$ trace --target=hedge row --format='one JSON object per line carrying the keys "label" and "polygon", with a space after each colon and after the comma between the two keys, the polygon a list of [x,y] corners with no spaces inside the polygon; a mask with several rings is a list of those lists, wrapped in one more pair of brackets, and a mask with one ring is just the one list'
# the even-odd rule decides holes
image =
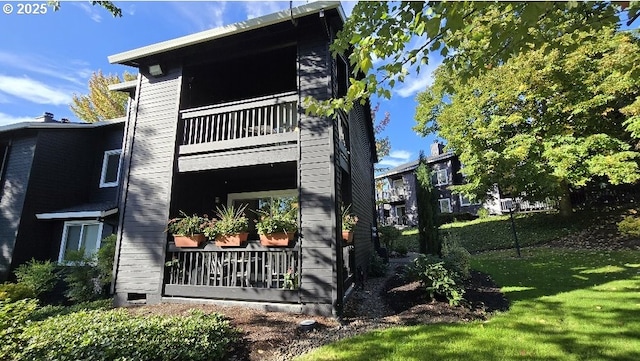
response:
{"label": "hedge row", "polygon": [[[206,314],[195,309],[188,316],[165,316],[133,315],[122,309],[115,310],[85,310],[70,314],[51,317],[38,322],[26,321],[24,312],[13,312],[17,319],[12,319],[12,315],[0,315],[0,325],[13,327],[2,335],[5,342],[0,351],[0,359],[19,361],[24,360],[194,360],[224,360],[233,344],[237,341],[238,333],[220,314]],[[17,311],[15,307],[11,307],[13,311]]]}

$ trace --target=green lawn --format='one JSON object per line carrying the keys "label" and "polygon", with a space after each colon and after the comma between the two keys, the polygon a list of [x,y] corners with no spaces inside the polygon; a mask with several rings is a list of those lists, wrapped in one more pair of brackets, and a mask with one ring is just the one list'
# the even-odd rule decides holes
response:
{"label": "green lawn", "polygon": [[[468,251],[473,252],[511,248],[515,246],[510,218],[507,214],[506,216],[495,216],[469,221],[446,224],[440,227],[440,235],[459,241]],[[565,219],[556,214],[538,213],[516,215],[514,220],[516,232],[521,246],[529,246],[544,243],[550,240],[564,236],[581,229],[592,222],[598,215],[587,211],[583,211]],[[416,229],[410,229],[403,232],[403,236],[398,240],[396,244],[405,244],[410,251],[418,252],[418,237]]]}
{"label": "green lawn", "polygon": [[492,317],[489,321],[449,325],[443,324],[393,328],[363,335],[326,346],[304,356],[299,360],[462,360],[466,361],[503,360],[555,360],[559,361],[596,360],[640,361],[640,251],[613,252],[573,251],[543,248],[530,248],[523,251],[523,258],[513,258],[513,251],[494,251],[474,256],[472,267],[492,275],[512,302],[510,310]]}

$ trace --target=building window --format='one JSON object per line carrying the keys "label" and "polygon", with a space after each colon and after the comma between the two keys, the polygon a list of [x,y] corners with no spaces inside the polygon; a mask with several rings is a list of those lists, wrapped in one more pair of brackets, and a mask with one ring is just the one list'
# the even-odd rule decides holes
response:
{"label": "building window", "polygon": [[59,256],[59,262],[69,261],[69,252],[83,250],[85,258],[93,256],[100,246],[103,224],[99,222],[83,221],[73,221],[71,222],[65,222]]}
{"label": "building window", "polygon": [[462,194],[460,194],[459,197],[460,201],[460,205],[463,206],[468,206],[474,204],[470,199]]}
{"label": "building window", "polygon": [[441,170],[437,170],[433,176],[433,181],[434,185],[438,186],[445,185],[449,183],[447,169],[439,169]]}
{"label": "building window", "polygon": [[100,187],[114,187],[118,185],[121,161],[120,160],[121,153],[121,149],[105,151],[103,159],[101,175],[100,182]]}
{"label": "building window", "polygon": [[439,208],[441,213],[452,213],[452,209],[450,199],[448,198],[444,198],[446,199],[439,199]]}

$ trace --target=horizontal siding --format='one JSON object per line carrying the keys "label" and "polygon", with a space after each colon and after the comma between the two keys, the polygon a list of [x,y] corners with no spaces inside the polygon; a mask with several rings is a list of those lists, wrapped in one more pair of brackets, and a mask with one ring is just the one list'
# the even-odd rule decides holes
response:
{"label": "horizontal siding", "polygon": [[10,149],[1,186],[0,205],[0,281],[4,281],[8,274],[10,267],[17,233],[22,213],[31,168],[36,146],[36,137],[14,140]]}
{"label": "horizontal siding", "polygon": [[165,231],[169,214],[170,196],[174,170],[178,113],[178,99],[181,82],[180,71],[175,71],[160,79],[155,79],[151,82],[143,77],[140,84],[137,112],[132,115],[134,122],[130,125],[131,137],[127,146],[128,159],[127,180],[122,218],[120,242],[115,288],[116,293],[122,294],[130,292],[151,294],[160,297],[160,287],[162,283],[167,237]]}
{"label": "horizontal siding", "polygon": [[369,132],[366,128],[368,119],[365,114],[368,110],[359,104],[349,113],[349,133],[351,145],[351,169],[352,195],[352,210],[357,215],[359,220],[354,230],[354,241],[356,269],[368,270],[370,256],[373,251],[371,235],[371,228],[375,222],[373,218],[375,206],[373,169],[371,149],[373,140],[368,137]]}

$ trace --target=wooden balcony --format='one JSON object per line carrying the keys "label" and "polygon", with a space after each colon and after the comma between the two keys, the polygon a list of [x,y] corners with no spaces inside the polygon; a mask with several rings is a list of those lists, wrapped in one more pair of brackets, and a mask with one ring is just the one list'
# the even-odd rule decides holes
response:
{"label": "wooden balcony", "polygon": [[168,253],[168,261],[166,265],[165,286],[165,296],[268,301],[279,302],[298,302],[299,256],[299,248],[264,248],[251,243],[247,248],[222,249],[209,245],[204,249],[179,249],[171,247]]}
{"label": "wooden balcony", "polygon": [[185,110],[180,111],[180,119],[182,126],[182,132],[179,136],[179,171],[224,168],[231,166],[251,165],[278,162],[293,161],[297,159],[298,129],[298,95],[295,91],[264,97]]}

